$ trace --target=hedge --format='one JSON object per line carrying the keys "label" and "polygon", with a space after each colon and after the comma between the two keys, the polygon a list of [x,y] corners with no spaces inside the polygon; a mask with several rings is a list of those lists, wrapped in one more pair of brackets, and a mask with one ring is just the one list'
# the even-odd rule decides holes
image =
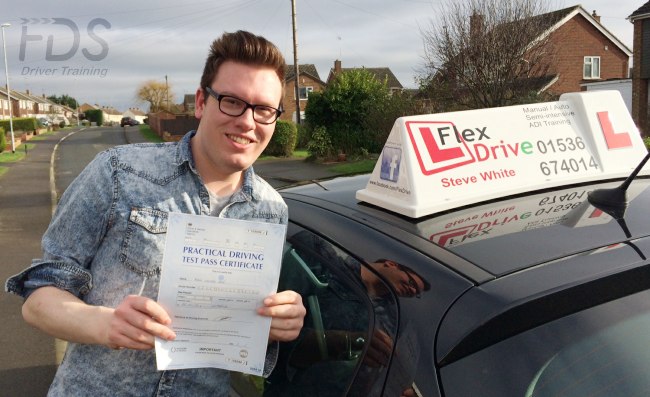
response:
{"label": "hedge", "polygon": [[[12,118],[13,128],[14,131],[34,131],[38,128],[38,124],[36,118]],[[2,128],[6,131],[10,131],[10,119],[0,120],[0,128]]]}
{"label": "hedge", "polygon": [[6,144],[6,140],[4,128],[0,127],[0,152],[2,152],[5,150]]}
{"label": "hedge", "polygon": [[293,122],[281,120],[276,121],[275,130],[270,142],[264,152],[267,155],[288,157],[292,155],[297,141],[297,130],[296,126]]}

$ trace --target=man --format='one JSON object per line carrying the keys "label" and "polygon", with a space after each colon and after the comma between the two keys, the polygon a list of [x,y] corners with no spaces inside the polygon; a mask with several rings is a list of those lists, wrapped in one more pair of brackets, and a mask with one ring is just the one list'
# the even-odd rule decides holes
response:
{"label": "man", "polygon": [[[170,317],[156,301],[168,212],[180,212],[287,224],[287,206],[275,190],[253,173],[252,165],[269,142],[281,107],[285,62],[278,49],[262,37],[239,31],[225,34],[213,42],[196,95],[196,117],[200,119],[199,127],[174,144],[151,144],[122,146],[100,153],[65,192],[43,240],[43,259],[35,260],[31,267],[7,281],[7,290],[26,297],[22,314],[27,322],[51,335],[70,342],[49,392],[49,396],[167,396],[227,396],[229,387],[228,371],[206,368],[157,372],[153,350],[154,338],[175,339]],[[297,338],[306,312],[299,295],[291,290],[266,297],[257,314],[272,317],[269,341],[288,341]],[[278,344],[271,343],[267,355],[266,375],[272,369]]]}

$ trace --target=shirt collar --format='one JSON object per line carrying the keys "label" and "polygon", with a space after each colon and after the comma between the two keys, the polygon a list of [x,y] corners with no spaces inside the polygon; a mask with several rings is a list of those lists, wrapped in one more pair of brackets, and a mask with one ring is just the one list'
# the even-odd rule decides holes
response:
{"label": "shirt collar", "polygon": [[[191,150],[191,139],[196,135],[196,131],[192,130],[183,136],[178,145],[176,151],[176,162],[179,166],[185,163],[187,163],[192,172],[196,175],[198,175],[195,165]],[[256,182],[256,177],[252,166],[245,170],[244,171],[244,178],[241,191],[245,196],[247,200],[253,199],[258,200],[259,198],[255,193],[254,187]]]}

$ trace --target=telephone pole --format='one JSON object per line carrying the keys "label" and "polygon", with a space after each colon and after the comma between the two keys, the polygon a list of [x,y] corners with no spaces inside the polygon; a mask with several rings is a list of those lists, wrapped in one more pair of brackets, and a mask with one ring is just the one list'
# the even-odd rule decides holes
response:
{"label": "telephone pole", "polygon": [[295,73],[295,87],[296,109],[296,122],[298,125],[301,124],[300,96],[299,79],[299,69],[297,51],[296,14],[296,9],[295,0],[291,0],[292,8],[292,16],[293,38],[294,69]]}

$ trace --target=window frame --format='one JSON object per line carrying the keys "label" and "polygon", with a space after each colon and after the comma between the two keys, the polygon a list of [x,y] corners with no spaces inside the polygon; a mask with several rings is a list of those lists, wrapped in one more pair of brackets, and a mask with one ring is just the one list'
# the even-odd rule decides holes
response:
{"label": "window frame", "polygon": [[[601,71],[601,56],[583,56],[583,79],[589,80],[594,79],[600,79]],[[589,68],[589,75],[587,71],[588,66]],[[593,69],[597,69],[596,71]]]}
{"label": "window frame", "polygon": [[[299,89],[299,94],[300,98],[299,99],[300,101],[307,100],[308,100],[309,96],[309,93],[314,91],[314,87],[312,86],[300,86]],[[303,92],[305,93],[305,94],[303,98]]]}

